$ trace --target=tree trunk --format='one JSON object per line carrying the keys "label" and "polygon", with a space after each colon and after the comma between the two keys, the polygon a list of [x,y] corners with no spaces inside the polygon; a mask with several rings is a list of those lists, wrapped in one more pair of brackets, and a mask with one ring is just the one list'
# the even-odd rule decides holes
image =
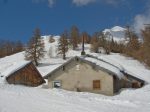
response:
{"label": "tree trunk", "polygon": [[63,54],[63,59],[66,60],[66,56],[67,55]]}
{"label": "tree trunk", "polygon": [[35,61],[35,65],[38,66],[38,63],[36,58]]}

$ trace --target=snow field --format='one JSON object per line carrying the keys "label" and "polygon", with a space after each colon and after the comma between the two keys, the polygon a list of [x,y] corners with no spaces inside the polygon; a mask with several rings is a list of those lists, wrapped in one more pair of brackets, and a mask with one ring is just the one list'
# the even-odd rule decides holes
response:
{"label": "snow field", "polygon": [[[90,53],[89,47],[86,43],[85,48],[86,53],[108,62],[115,65],[120,69],[132,74],[135,76],[145,80],[148,84],[142,88],[138,89],[127,89],[123,90],[118,94],[114,96],[106,96],[98,94],[78,92],[74,92],[57,89],[44,89],[40,87],[35,87],[37,88],[30,87],[11,85],[7,84],[3,82],[4,77],[0,77],[0,112],[150,112],[150,70],[148,69],[142,64],[134,59],[123,56],[120,54],[111,54],[109,55]],[[54,37],[57,40],[53,43],[48,43],[49,36],[43,36],[43,40],[45,44],[45,50],[47,51],[45,56],[40,62],[40,66],[36,67],[43,76],[44,76],[65,62],[60,56],[57,56],[57,48],[58,36]],[[16,54],[2,58],[0,60],[1,65],[0,66],[0,76],[6,71],[8,72],[10,67],[14,66],[19,62],[25,61],[24,58],[24,51]],[[79,46],[79,49],[75,51],[71,50],[67,53],[67,60],[74,56],[80,56],[81,46]],[[52,47],[52,56],[50,57],[48,52]]]}

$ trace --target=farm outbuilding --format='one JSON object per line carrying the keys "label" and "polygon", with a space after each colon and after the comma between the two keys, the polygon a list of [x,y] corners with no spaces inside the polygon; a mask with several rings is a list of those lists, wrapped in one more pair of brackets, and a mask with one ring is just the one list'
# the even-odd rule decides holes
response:
{"label": "farm outbuilding", "polygon": [[45,81],[41,75],[32,62],[28,62],[24,61],[22,62],[18,62],[18,63],[11,66],[11,67],[1,74],[1,77],[4,77],[6,82],[10,84],[21,85],[23,85],[35,87],[40,85],[44,83],[45,83]]}

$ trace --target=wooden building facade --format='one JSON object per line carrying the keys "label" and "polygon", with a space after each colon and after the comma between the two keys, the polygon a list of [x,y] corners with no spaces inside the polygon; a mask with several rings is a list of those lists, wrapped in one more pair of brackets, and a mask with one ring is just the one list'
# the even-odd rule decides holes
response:
{"label": "wooden building facade", "polygon": [[35,87],[40,85],[44,83],[45,83],[45,81],[37,69],[31,61],[29,64],[28,62],[25,66],[21,67],[17,70],[16,70],[7,76],[6,79],[9,84],[23,85]]}

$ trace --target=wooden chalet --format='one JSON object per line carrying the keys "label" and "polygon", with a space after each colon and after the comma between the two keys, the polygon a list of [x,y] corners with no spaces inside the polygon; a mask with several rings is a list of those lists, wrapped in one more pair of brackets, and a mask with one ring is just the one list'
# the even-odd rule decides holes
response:
{"label": "wooden chalet", "polygon": [[23,85],[35,87],[40,85],[44,83],[45,83],[45,81],[41,75],[32,62],[25,62],[27,63],[23,63],[18,65],[11,68],[12,69],[5,72],[7,73],[4,73],[6,77],[7,78],[5,78],[8,83],[11,84],[19,85]]}

